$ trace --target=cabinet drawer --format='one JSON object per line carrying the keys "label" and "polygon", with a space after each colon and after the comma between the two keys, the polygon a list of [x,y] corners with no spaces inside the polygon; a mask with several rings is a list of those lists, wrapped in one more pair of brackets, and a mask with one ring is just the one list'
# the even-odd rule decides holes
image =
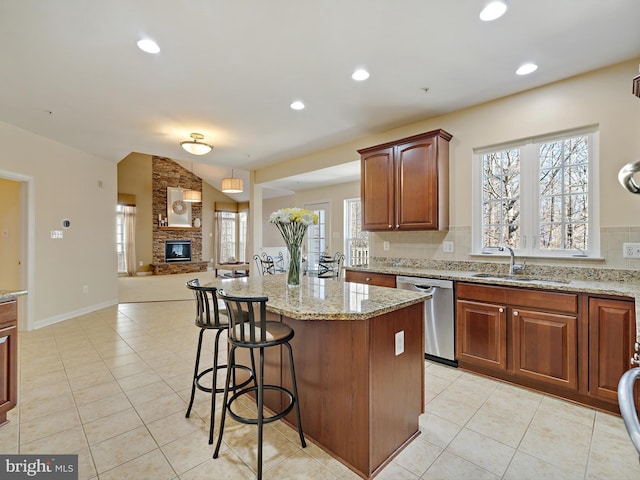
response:
{"label": "cabinet drawer", "polygon": [[373,273],[347,270],[345,276],[345,281],[350,282],[367,284],[386,287],[395,288],[396,286],[396,280],[395,275],[387,274]]}
{"label": "cabinet drawer", "polygon": [[456,287],[457,298],[461,298],[510,305],[515,305],[522,307],[576,314],[578,311],[578,295],[571,293],[549,292],[545,291],[533,290],[525,288],[516,288],[465,283],[458,283]]}
{"label": "cabinet drawer", "polygon": [[8,302],[0,303],[0,325],[6,323],[15,322],[17,318],[17,302],[14,300]]}

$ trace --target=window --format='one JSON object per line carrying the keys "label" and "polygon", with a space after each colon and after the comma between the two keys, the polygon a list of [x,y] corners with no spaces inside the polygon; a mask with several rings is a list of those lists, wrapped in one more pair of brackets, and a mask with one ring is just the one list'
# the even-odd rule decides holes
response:
{"label": "window", "polygon": [[116,210],[116,240],[117,262],[117,269],[118,273],[126,273],[127,271],[125,250],[124,231],[124,209],[123,205],[117,205]]}
{"label": "window", "polygon": [[325,255],[327,246],[326,237],[326,229],[329,222],[330,203],[324,203],[308,204],[303,207],[318,215],[318,224],[309,225],[307,232],[307,270],[312,271],[317,271],[320,258],[320,255]]}
{"label": "window", "polygon": [[361,200],[358,198],[354,199],[348,199],[344,200],[344,216],[345,244],[344,248],[345,254],[345,266],[365,265],[368,264],[369,248],[369,237],[367,231],[362,231],[362,213]]}
{"label": "window", "polygon": [[220,258],[222,261],[226,261],[230,258],[236,258],[236,220],[237,214],[230,212],[220,212],[221,216],[220,247]]}
{"label": "window", "polygon": [[214,206],[215,211],[214,218],[214,230],[215,238],[214,242],[215,250],[215,261],[219,263],[227,262],[232,258],[240,262],[246,262],[247,227],[248,219],[248,209],[236,213],[237,206],[234,204],[216,203]]}
{"label": "window", "polygon": [[599,256],[599,227],[597,205],[597,131],[592,128],[553,136],[539,137],[495,148],[479,150],[474,153],[474,199],[473,252],[478,253],[491,253],[491,247],[506,245],[525,256]]}

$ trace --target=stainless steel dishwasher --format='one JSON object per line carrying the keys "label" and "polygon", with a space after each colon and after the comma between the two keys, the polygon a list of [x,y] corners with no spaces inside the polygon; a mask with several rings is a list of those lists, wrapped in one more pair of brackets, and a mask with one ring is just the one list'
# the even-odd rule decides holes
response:
{"label": "stainless steel dishwasher", "polygon": [[400,289],[432,293],[432,298],[424,301],[425,339],[425,358],[452,366],[458,366],[455,357],[455,346],[453,282],[448,280],[403,276],[396,276],[396,286]]}

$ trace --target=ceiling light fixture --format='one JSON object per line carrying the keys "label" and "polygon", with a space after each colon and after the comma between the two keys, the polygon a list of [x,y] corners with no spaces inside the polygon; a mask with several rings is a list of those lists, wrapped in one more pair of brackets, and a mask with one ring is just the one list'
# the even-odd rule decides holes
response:
{"label": "ceiling light fixture", "polygon": [[357,69],[352,75],[352,79],[356,81],[363,81],[369,78],[370,75],[369,72],[363,69]]}
{"label": "ceiling light fixture", "polygon": [[484,7],[479,16],[481,20],[486,21],[491,21],[495,20],[499,18],[507,11],[508,7],[508,3],[503,0],[496,0],[489,3]]}
{"label": "ceiling light fixture", "polygon": [[[190,190],[182,190],[182,200],[185,202],[194,203],[198,203],[202,201],[202,192],[198,190],[194,190],[188,189]],[[193,162],[192,160],[191,165],[191,174],[195,176]]]}
{"label": "ceiling light fixture", "polygon": [[233,168],[232,170],[232,174],[230,178],[223,178],[221,185],[221,191],[225,193],[243,193],[243,181],[241,178],[237,178],[233,176]]}
{"label": "ceiling light fixture", "polygon": [[182,198],[184,202],[194,203],[198,203],[202,201],[201,192],[196,190],[183,190],[183,198]]}
{"label": "ceiling light fixture", "polygon": [[201,134],[197,133],[191,133],[190,135],[193,140],[181,142],[180,144],[185,151],[194,155],[203,155],[208,153],[212,150],[213,146],[199,141],[205,137]]}
{"label": "ceiling light fixture", "polygon": [[156,54],[160,52],[160,48],[156,42],[150,39],[146,38],[147,39],[142,39],[137,42],[137,46],[144,52],[152,54]]}
{"label": "ceiling light fixture", "polygon": [[519,75],[525,75],[529,74],[533,72],[538,68],[536,64],[531,63],[527,63],[522,65],[516,70],[516,74]]}
{"label": "ceiling light fixture", "polygon": [[305,106],[303,102],[299,101],[295,101],[291,103],[290,108],[294,109],[295,110],[301,110],[305,108]]}

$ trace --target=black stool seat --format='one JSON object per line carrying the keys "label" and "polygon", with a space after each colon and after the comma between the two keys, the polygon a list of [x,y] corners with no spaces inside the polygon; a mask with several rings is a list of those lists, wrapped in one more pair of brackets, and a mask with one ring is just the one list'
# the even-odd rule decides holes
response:
{"label": "black stool seat", "polygon": [[[239,423],[258,425],[258,450],[257,479],[262,480],[262,447],[263,425],[283,418],[295,408],[298,431],[302,447],[307,447],[301,425],[297,386],[296,382],[292,349],[289,342],[294,336],[293,328],[284,323],[266,320],[266,304],[269,297],[241,297],[226,295],[221,289],[217,294],[225,303],[229,320],[228,338],[229,348],[229,367],[227,374],[219,434],[213,458],[218,458],[223,437],[226,412]],[[278,385],[264,384],[264,349],[284,345],[288,351],[292,386],[291,390]],[[235,354],[237,348],[248,348],[251,352],[251,360],[254,371],[253,380],[254,385],[250,387],[239,386],[229,399],[230,374],[235,366]],[[288,399],[284,408],[270,416],[264,416],[264,390],[278,391]],[[233,410],[234,402],[240,398],[253,393],[257,408],[256,418],[240,416]],[[253,353],[256,348],[259,352],[259,371],[256,372]]]}
{"label": "black stool seat", "polygon": [[[201,286],[198,279],[193,279],[186,283],[187,288],[193,291],[196,303],[196,310],[195,325],[200,328],[192,385],[191,397],[185,417],[189,418],[194,402],[196,389],[212,394],[211,403],[211,412],[209,432],[209,444],[213,443],[215,400],[216,393],[222,393],[226,390],[221,387],[217,389],[217,371],[229,367],[225,364],[218,366],[219,344],[219,339],[223,331],[228,330],[229,326],[228,318],[225,311],[219,309],[216,292],[218,288]],[[204,331],[213,330],[217,331],[215,338],[213,366],[199,372],[199,367]],[[253,370],[243,365],[236,365],[234,368],[233,391],[250,384],[253,378]],[[235,368],[244,370],[249,373],[248,378],[240,384],[236,384]],[[212,380],[211,387],[206,386],[201,383],[202,378],[212,372]]]}

